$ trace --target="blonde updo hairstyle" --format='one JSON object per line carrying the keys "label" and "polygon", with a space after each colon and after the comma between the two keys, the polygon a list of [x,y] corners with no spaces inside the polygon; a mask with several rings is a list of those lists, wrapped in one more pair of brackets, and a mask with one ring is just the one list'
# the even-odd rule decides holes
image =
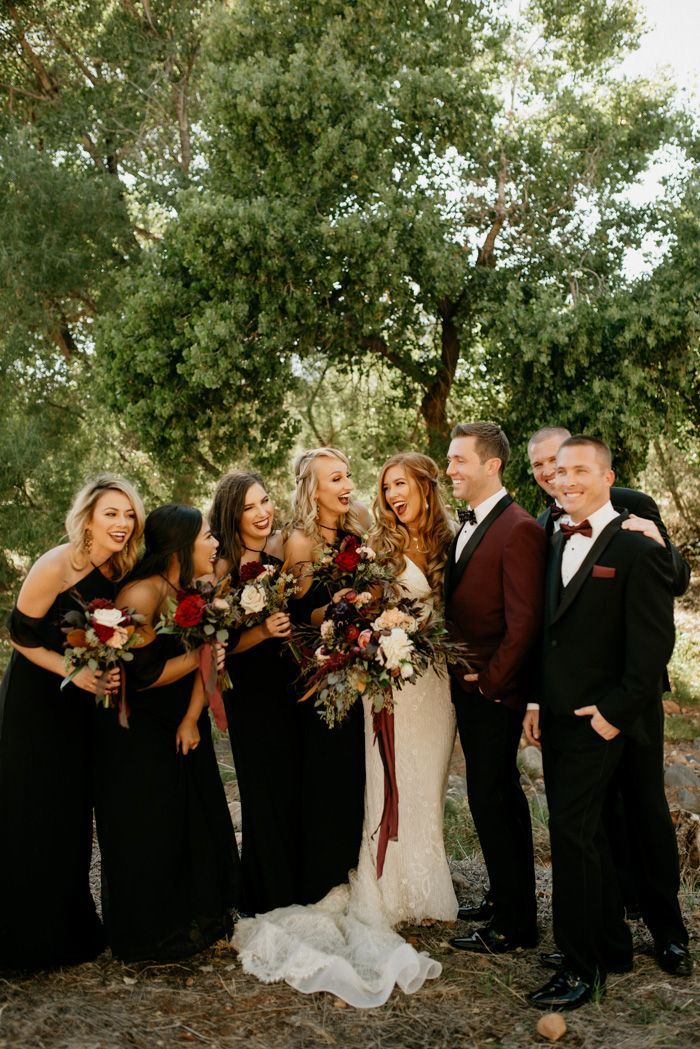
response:
{"label": "blonde updo hairstyle", "polygon": [[433,459],[420,453],[411,451],[398,453],[389,458],[381,468],[378,480],[378,490],[374,505],[374,511],[377,523],[370,537],[370,544],[378,551],[386,555],[398,574],[405,568],[405,557],[409,547],[410,537],[407,527],[401,523],[387,501],[384,486],[386,473],[393,467],[402,466],[417,483],[424,496],[423,506],[417,523],[426,552],[426,576],[434,595],[442,597],[442,580],[449,546],[453,536],[453,526],[440,485],[440,474],[438,466]]}
{"label": "blonde updo hairstyle", "polygon": [[[292,499],[292,517],[287,533],[295,529],[300,530],[321,548],[327,542],[322,533],[318,520],[319,508],[315,497],[318,487],[318,479],[315,468],[316,461],[320,458],[338,459],[349,469],[351,464],[343,452],[331,447],[319,447],[302,452],[294,461],[295,489]],[[339,528],[346,532],[361,536],[364,530],[351,500],[348,512],[340,517]]]}
{"label": "blonde updo hairstyle", "polygon": [[144,530],[145,514],[141,499],[133,485],[122,477],[109,473],[103,473],[88,481],[77,494],[69,510],[65,520],[65,529],[71,548],[71,562],[74,568],[79,569],[85,567],[89,561],[89,553],[86,535],[98,500],[106,491],[116,491],[122,493],[130,502],[135,514],[134,529],[123,550],[113,554],[110,560],[113,580],[118,581],[125,577],[136,564],[140,542]]}

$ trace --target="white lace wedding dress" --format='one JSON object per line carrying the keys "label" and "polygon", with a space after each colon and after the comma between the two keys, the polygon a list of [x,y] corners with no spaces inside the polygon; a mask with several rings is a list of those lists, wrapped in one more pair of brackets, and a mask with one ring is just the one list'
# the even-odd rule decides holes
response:
{"label": "white lace wedding dress", "polygon": [[[458,907],[443,846],[443,805],[449,765],[455,738],[455,718],[448,681],[430,669],[412,684],[406,684],[395,698],[395,750],[399,805],[398,841],[389,841],[381,880],[376,877],[377,830],[384,802],[384,772],[378,748],[374,743],[371,711],[365,702],[366,787],[363,838],[357,871],[350,872],[348,883],[338,886],[316,905],[283,907],[239,922],[232,940],[244,969],[268,983],[284,980],[301,992],[327,991],[362,1009],[384,1004],[396,984],[407,994],[418,990],[426,980],[440,976],[441,965],[406,942],[392,927],[402,922],[417,922],[423,919],[455,920]],[[409,596],[428,604],[431,599],[427,580],[416,564],[408,559],[399,579]]]}

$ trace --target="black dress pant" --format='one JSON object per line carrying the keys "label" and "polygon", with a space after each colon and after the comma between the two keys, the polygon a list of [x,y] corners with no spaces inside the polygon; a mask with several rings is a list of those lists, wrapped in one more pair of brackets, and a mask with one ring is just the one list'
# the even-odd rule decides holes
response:
{"label": "black dress pant", "polygon": [[530,937],[536,935],[537,925],[532,829],[529,807],[520,783],[517,756],[522,727],[522,713],[487,699],[479,693],[469,694],[453,692],[461,744],[465,755],[468,801],[481,846],[490,882],[490,896],[494,905],[493,925],[499,931],[513,937]]}
{"label": "black dress pant", "polygon": [[645,728],[649,742],[641,743],[631,737],[626,737],[620,764],[619,781],[629,833],[632,854],[636,869],[635,879],[642,916],[655,941],[661,945],[671,941],[688,944],[688,935],[681,914],[678,898],[680,879],[677,843],[665,793],[663,777],[663,709],[660,705],[645,714]]}
{"label": "black dress pant", "polygon": [[603,811],[609,789],[623,755],[624,741],[622,735],[607,742],[592,729],[589,718],[570,716],[555,717],[545,714],[542,723],[542,741],[545,781],[548,785],[549,823],[552,856],[554,937],[570,968],[588,982],[604,981],[609,967],[630,964],[632,957],[632,938],[624,919],[624,910],[603,821]]}

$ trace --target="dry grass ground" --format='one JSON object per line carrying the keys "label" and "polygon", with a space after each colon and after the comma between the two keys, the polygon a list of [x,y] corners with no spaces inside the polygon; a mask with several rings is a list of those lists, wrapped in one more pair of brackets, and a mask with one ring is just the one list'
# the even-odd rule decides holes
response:
{"label": "dry grass ground", "polygon": [[[526,1005],[525,994],[547,978],[534,951],[484,958],[453,951],[448,944],[451,927],[404,929],[406,937],[443,963],[443,975],[411,997],[395,991],[384,1008],[357,1012],[325,994],[304,996],[283,985],[265,986],[242,972],[234,953],[225,942],[185,964],[125,966],[104,956],[95,963],[57,972],[0,979],[0,1049],[168,1049],[189,1043],[219,1049],[307,1049],[330,1046],[393,1049],[452,1049],[456,1047],[518,1049],[545,1044],[535,1030],[538,1014]],[[635,925],[634,934],[638,950],[633,973],[610,978],[605,999],[566,1016],[568,1030],[561,1044],[573,1049],[689,1049],[700,1041],[700,959],[696,954],[696,977],[676,980],[660,971],[649,954],[650,940],[642,924]],[[700,760],[700,585],[679,607],[680,642],[673,669],[674,690],[683,712],[669,719],[668,755]],[[446,836],[459,896],[465,900],[478,900],[485,878],[466,804],[457,791],[447,804]],[[550,877],[544,803],[539,782],[529,783],[536,842],[542,949],[553,946],[549,929]],[[696,949],[700,939],[700,894],[694,857],[686,857],[682,902]],[[228,792],[235,797],[235,783],[224,769]],[[462,758],[456,751],[453,771],[458,777]]]}

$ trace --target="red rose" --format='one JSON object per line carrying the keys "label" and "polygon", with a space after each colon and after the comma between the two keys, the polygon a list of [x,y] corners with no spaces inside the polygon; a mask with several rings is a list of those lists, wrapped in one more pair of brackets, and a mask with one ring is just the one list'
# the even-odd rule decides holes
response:
{"label": "red rose", "polygon": [[184,628],[197,626],[202,620],[206,603],[202,597],[197,594],[192,594],[183,598],[178,605],[174,614],[174,620],[177,625]]}
{"label": "red rose", "polygon": [[359,564],[361,559],[359,554],[354,550],[346,549],[348,550],[342,550],[335,556],[335,564],[341,572],[353,572]]}
{"label": "red rose", "polygon": [[358,550],[362,544],[360,539],[356,536],[348,535],[342,539],[339,549],[343,551],[349,550],[354,551]]}
{"label": "red rose", "polygon": [[359,635],[359,631],[356,626],[351,624],[347,627],[345,632],[346,640],[350,642],[355,640]]}
{"label": "red rose", "polygon": [[[92,620],[91,625],[94,632],[103,644],[108,642],[113,637],[115,627],[108,626]],[[107,607],[111,607],[108,603]]]}
{"label": "red rose", "polygon": [[239,581],[242,583],[246,583],[255,579],[265,571],[265,565],[260,561],[253,561],[244,563],[240,566],[239,575]]}
{"label": "red rose", "polygon": [[87,606],[87,611],[92,612],[98,609],[111,609],[115,607],[111,601],[101,598],[95,598]]}

